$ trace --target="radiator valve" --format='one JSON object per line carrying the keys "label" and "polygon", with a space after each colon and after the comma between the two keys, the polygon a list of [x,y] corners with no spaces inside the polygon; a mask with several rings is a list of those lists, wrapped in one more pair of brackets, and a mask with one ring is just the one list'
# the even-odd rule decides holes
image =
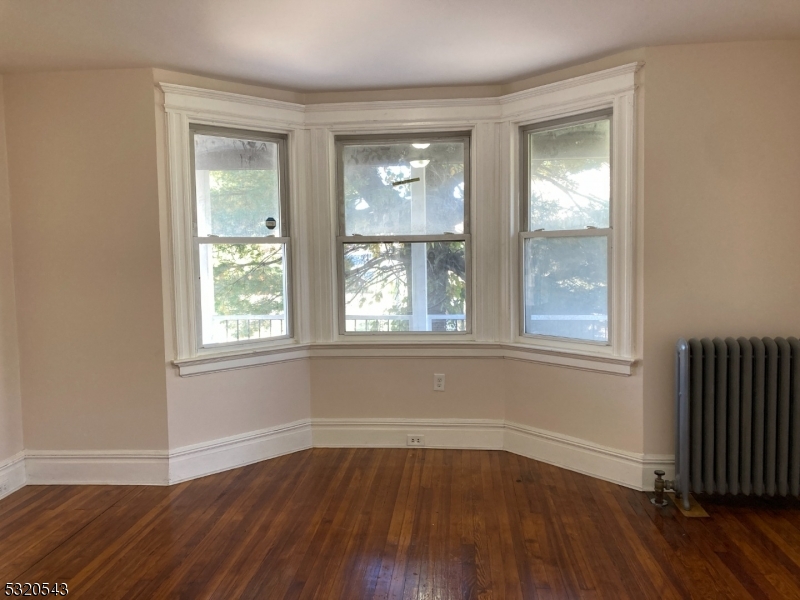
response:
{"label": "radiator valve", "polygon": [[674,481],[670,480],[664,480],[663,477],[666,473],[662,470],[654,470],[656,477],[654,484],[654,496],[651,500],[652,503],[657,506],[664,507],[668,505],[668,502],[664,494],[665,490],[670,490],[674,489]]}

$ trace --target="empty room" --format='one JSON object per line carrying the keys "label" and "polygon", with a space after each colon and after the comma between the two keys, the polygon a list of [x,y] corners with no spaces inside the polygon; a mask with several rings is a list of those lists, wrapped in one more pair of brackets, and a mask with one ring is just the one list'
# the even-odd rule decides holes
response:
{"label": "empty room", "polygon": [[63,597],[93,599],[341,599],[348,600],[800,598],[800,2],[793,0],[560,1],[322,0],[0,0],[0,588],[4,597]]}

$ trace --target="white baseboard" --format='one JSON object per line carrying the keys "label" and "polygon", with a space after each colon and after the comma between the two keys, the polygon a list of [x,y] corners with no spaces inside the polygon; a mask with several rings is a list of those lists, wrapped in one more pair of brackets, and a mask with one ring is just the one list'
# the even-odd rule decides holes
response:
{"label": "white baseboard", "polygon": [[168,485],[168,455],[166,451],[41,451],[27,451],[25,461],[28,483],[38,485]]}
{"label": "white baseboard", "polygon": [[311,447],[311,428],[308,419],[272,428],[177,449],[172,451],[29,451],[25,453],[23,473],[27,472],[27,484],[70,485],[169,485],[258,462],[284,454]]}
{"label": "white baseboard", "polygon": [[309,420],[301,420],[281,426],[181,448],[172,451],[169,456],[169,483],[173,484],[243,466],[312,447],[312,432]]}
{"label": "white baseboard", "polygon": [[583,440],[512,422],[505,422],[505,449],[510,452],[560,467],[641,491],[653,489],[653,469],[660,468],[673,471],[671,456],[653,456],[614,449]]}
{"label": "white baseboard", "polygon": [[425,435],[425,446],[436,448],[486,449],[503,449],[503,420],[454,419],[450,420],[425,419],[312,419],[313,443],[315,447],[407,447],[407,435]]}
{"label": "white baseboard", "polygon": [[312,447],[407,447],[407,435],[425,435],[425,447],[440,448],[504,450],[638,490],[653,490],[653,469],[664,469],[670,479],[674,474],[673,456],[639,454],[619,450],[521,424],[496,420],[462,419],[447,420],[427,419],[307,419],[272,428],[166,451],[103,452],[99,451],[65,452],[29,451],[0,466],[0,483],[8,481],[9,494],[26,483],[33,484],[64,484],[169,485],[243,466]]}
{"label": "white baseboard", "polygon": [[381,419],[312,419],[313,447],[406,447],[408,434],[420,434],[425,436],[425,446],[437,448],[480,449],[501,449],[638,490],[653,490],[653,470],[659,468],[667,471],[667,478],[672,478],[674,469],[672,456],[654,456],[623,451],[555,433],[501,420],[457,420]]}
{"label": "white baseboard", "polygon": [[9,495],[26,485],[25,452],[21,452],[0,463],[0,499]]}

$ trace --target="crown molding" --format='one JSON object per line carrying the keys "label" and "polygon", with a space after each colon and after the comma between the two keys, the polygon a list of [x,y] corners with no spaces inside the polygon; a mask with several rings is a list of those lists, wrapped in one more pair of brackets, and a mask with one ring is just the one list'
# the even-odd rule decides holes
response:
{"label": "crown molding", "polygon": [[443,108],[466,107],[497,106],[499,102],[499,97],[484,97],[479,98],[434,99],[428,100],[409,100],[395,101],[391,100],[379,101],[360,101],[333,103],[323,103],[306,105],[305,111],[309,113],[350,111],[377,110],[429,109]]}
{"label": "crown molding", "polygon": [[[198,98],[219,102],[228,102],[309,114],[374,111],[423,110],[494,107],[500,107],[575,88],[627,76],[632,76],[643,66],[645,62],[635,62],[604,70],[500,96],[476,98],[459,98],[451,99],[362,101],[310,104],[303,104],[267,99],[239,94],[159,82],[159,87],[166,94]],[[626,83],[619,88],[618,92],[623,93],[634,88],[632,78],[630,83]],[[164,106],[168,110],[181,110],[182,108],[167,101]]]}
{"label": "crown molding", "polygon": [[[633,75],[644,66],[644,62],[640,61],[619,66],[592,73],[563,80],[500,96],[498,100],[500,104],[507,104],[577,87],[626,75]],[[619,90],[623,92],[632,89],[632,85]]]}
{"label": "crown molding", "polygon": [[[187,97],[193,97],[217,101],[231,102],[267,108],[293,111],[303,113],[306,109],[305,105],[301,104],[226,92],[160,82],[157,86],[166,94],[173,94]],[[173,107],[165,101],[165,108],[168,110]]]}

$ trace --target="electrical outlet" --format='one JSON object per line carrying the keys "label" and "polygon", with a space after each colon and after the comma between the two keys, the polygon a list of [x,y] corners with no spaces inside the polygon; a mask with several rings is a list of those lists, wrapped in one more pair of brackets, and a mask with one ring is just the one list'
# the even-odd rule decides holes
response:
{"label": "electrical outlet", "polygon": [[424,435],[415,435],[409,434],[407,437],[407,446],[424,446],[425,442]]}
{"label": "electrical outlet", "polygon": [[434,374],[434,381],[433,390],[436,391],[441,391],[441,392],[445,391],[445,374]]}

